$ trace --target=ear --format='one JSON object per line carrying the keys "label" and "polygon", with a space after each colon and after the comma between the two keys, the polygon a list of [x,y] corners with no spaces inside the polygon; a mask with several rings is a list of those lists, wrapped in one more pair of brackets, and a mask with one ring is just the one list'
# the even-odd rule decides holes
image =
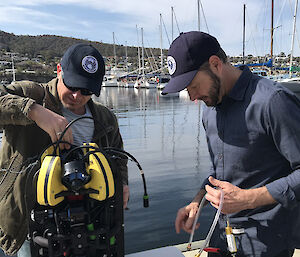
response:
{"label": "ear", "polygon": [[209,58],[208,62],[209,61],[210,68],[213,72],[214,73],[218,75],[220,75],[223,67],[223,63],[218,56],[214,55],[213,55]]}
{"label": "ear", "polygon": [[59,77],[59,75],[60,75],[62,70],[61,65],[59,62],[57,65],[57,77]]}

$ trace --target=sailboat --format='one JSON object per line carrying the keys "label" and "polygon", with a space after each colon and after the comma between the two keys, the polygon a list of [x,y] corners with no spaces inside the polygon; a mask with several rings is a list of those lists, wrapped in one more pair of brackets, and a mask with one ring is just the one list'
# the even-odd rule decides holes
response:
{"label": "sailboat", "polygon": [[114,60],[114,67],[112,67],[110,71],[104,77],[102,85],[104,87],[117,87],[119,86],[119,82],[118,79],[126,74],[127,73],[122,70],[117,68],[117,59],[116,52],[115,39],[115,35],[113,31],[113,42]]}
{"label": "sailboat", "polygon": [[[244,6],[244,13],[243,36],[243,64],[234,65],[237,67],[242,65],[246,65],[250,67],[266,67],[266,69],[262,68],[258,69],[253,69],[252,72],[260,76],[279,82],[294,82],[299,81],[300,83],[300,78],[298,78],[292,74],[292,71],[295,70],[295,67],[292,67],[293,52],[294,44],[294,40],[296,29],[296,18],[297,14],[298,0],[295,0],[295,4],[293,24],[293,28],[292,41],[289,67],[275,67],[273,64],[273,46],[274,28],[273,24],[274,18],[274,0],[271,0],[271,39],[270,44],[271,42],[270,53],[270,58],[267,62],[247,64],[244,64],[245,46],[245,3]],[[274,74],[274,71],[289,71],[289,75],[285,73],[280,73]],[[269,71],[272,74],[268,76]]]}
{"label": "sailboat", "polygon": [[152,83],[149,83],[145,75],[144,58],[144,51],[143,34],[143,28],[141,28],[141,33],[142,51],[142,74],[140,78],[138,78],[134,85],[134,88],[140,89],[141,88],[154,88]]}
{"label": "sailboat", "polygon": [[296,30],[296,20],[298,5],[298,0],[296,0],[295,3],[294,15],[293,20],[293,30],[291,46],[290,60],[289,71],[289,78],[287,78],[279,80],[281,82],[300,82],[300,77],[293,76],[292,73],[293,69],[292,65],[293,61],[294,41]]}

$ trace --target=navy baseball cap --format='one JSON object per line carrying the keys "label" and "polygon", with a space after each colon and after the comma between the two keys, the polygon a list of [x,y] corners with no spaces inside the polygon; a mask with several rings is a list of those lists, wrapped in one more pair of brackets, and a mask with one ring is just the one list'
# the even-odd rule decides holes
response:
{"label": "navy baseball cap", "polygon": [[161,94],[173,93],[178,92],[184,89],[188,86],[195,76],[199,69],[202,64],[209,60],[210,56],[215,55],[221,48],[216,38],[206,33],[198,31],[190,31],[192,32],[181,33],[172,43],[169,49],[167,58],[168,68],[171,78],[170,80],[163,90]]}
{"label": "navy baseball cap", "polygon": [[99,96],[103,79],[105,72],[105,66],[103,58],[97,49],[91,45],[82,43],[78,43],[80,44],[75,44],[69,47],[64,54],[61,61],[61,65],[63,74],[63,80],[67,87],[72,87],[88,89],[91,92],[97,96]]}

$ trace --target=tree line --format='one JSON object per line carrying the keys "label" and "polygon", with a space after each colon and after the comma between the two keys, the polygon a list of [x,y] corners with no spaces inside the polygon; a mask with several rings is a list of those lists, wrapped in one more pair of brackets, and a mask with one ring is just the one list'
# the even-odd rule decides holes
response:
{"label": "tree line", "polygon": [[[59,36],[53,35],[40,35],[36,36],[24,35],[16,35],[12,33],[8,33],[0,30],[0,49],[3,49],[9,52],[16,52],[22,55],[26,55],[31,58],[37,57],[38,55],[42,55],[46,61],[50,62],[56,57],[61,57],[67,48],[73,44],[78,43],[87,43],[92,45],[100,51],[103,56],[113,56],[113,44],[111,44],[68,37]],[[137,57],[137,47],[131,46],[127,46],[127,53],[128,57]],[[116,45],[116,53],[117,57],[121,57],[125,56],[125,45]],[[154,47],[152,51],[155,57],[160,55],[160,49]]]}

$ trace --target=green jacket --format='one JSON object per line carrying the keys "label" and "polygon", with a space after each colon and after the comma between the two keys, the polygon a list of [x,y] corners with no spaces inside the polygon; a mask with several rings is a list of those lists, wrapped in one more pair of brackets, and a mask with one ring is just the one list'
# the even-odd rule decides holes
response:
{"label": "green jacket", "polygon": [[[3,129],[2,148],[0,153],[0,246],[7,254],[12,255],[16,253],[23,243],[28,232],[27,220],[28,216],[25,206],[24,194],[28,186],[28,180],[32,184],[32,178],[28,179],[25,172],[19,172],[24,169],[23,165],[27,160],[41,153],[51,142],[50,136],[36,125],[33,121],[28,118],[28,113],[31,106],[35,103],[39,104],[61,115],[62,115],[61,104],[58,97],[57,88],[57,79],[54,79],[46,84],[39,84],[34,82],[26,81],[16,82],[8,86],[0,86],[0,129]],[[111,147],[123,148],[123,144],[119,129],[117,120],[114,114],[101,104],[95,102],[91,99],[88,104],[94,119],[94,131],[93,140],[99,147],[103,147],[107,146],[107,140]],[[127,161],[116,161],[122,175],[123,184],[128,184]],[[33,195],[27,196],[28,197],[35,197]]]}

